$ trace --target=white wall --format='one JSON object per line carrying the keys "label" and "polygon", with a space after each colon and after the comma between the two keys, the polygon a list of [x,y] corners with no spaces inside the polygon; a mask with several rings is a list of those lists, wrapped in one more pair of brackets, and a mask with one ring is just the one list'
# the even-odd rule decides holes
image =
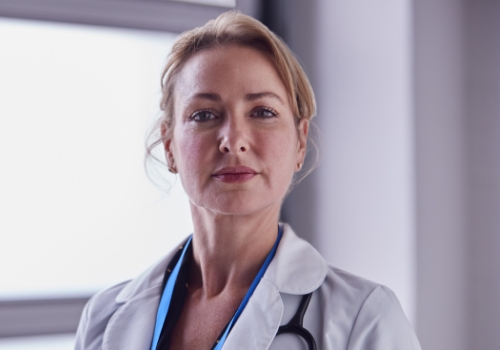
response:
{"label": "white wall", "polygon": [[[318,106],[317,122],[322,134],[322,161],[314,175],[300,186],[290,197],[284,209],[284,218],[296,226],[299,233],[311,241],[329,261],[338,267],[388,286],[396,292],[409,318],[414,319],[415,252],[414,209],[412,84],[411,63],[411,1],[386,0],[382,1],[320,1],[308,2],[307,6],[298,0],[288,16],[297,20],[283,24],[282,29],[292,48],[304,62],[317,94]],[[316,222],[310,229],[303,222]],[[314,208],[312,212],[303,208]]]}
{"label": "white wall", "polygon": [[305,64],[317,93],[319,110],[317,120],[323,136],[323,158],[321,166],[290,195],[282,215],[295,226],[302,236],[314,243],[331,262],[338,266],[383,283],[395,290],[408,314],[415,323],[423,350],[499,349],[500,295],[500,43],[500,2],[487,0],[470,1],[460,0],[380,1],[375,4],[368,1],[295,1],[287,1],[277,28]]}
{"label": "white wall", "polygon": [[323,43],[319,49],[318,62],[321,71],[328,75],[318,85],[319,112],[318,123],[324,135],[324,162],[318,178],[321,191],[318,207],[324,208],[318,227],[320,234],[316,242],[322,253],[335,265],[387,285],[395,290],[409,317],[413,318],[414,257],[413,192],[413,151],[411,98],[412,88],[410,66],[411,59],[410,30],[411,18],[409,2],[403,1],[326,2],[320,10],[326,27],[321,30]]}

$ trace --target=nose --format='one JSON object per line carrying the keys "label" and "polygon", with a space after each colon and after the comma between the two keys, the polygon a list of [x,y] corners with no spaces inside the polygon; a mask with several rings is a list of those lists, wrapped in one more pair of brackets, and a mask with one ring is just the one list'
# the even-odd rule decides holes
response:
{"label": "nose", "polygon": [[245,128],[244,120],[239,120],[236,118],[229,117],[222,126],[220,130],[219,139],[220,137],[219,149],[221,153],[233,153],[235,154],[248,152],[249,148],[248,135],[248,131],[246,126]]}

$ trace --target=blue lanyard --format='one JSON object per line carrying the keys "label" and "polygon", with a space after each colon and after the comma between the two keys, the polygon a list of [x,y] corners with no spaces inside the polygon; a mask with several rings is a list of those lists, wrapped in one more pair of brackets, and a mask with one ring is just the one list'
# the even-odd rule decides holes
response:
{"label": "blue lanyard", "polygon": [[167,282],[162,295],[157,312],[156,320],[151,350],[156,350],[156,349],[160,336],[168,311],[172,297],[175,285],[182,263],[184,257],[188,247],[192,240],[192,236],[190,236],[187,241],[184,245],[183,250],[180,257],[170,275]]}
{"label": "blue lanyard", "polygon": [[[183,260],[188,247],[192,240],[192,236],[190,236],[183,248],[181,255],[169,277],[161,298],[157,313],[155,326],[151,350],[156,350],[156,349],[160,336],[168,311],[172,297],[175,285],[180,269]],[[224,333],[217,342],[214,350],[218,350],[222,349],[228,335],[235,323],[238,319],[246,306],[249,300],[267,269],[275,254],[283,233],[282,227],[278,225],[278,236],[274,245],[264,262],[241,303],[233,317],[225,329]]]}
{"label": "blue lanyard", "polygon": [[263,264],[251,285],[238,309],[226,328],[222,336],[218,342],[214,350],[218,350],[222,349],[227,337],[235,322],[236,322],[243,311],[249,300],[267,269],[275,254],[283,233],[281,226],[278,226],[278,236],[276,241],[272,249],[266,258]]}

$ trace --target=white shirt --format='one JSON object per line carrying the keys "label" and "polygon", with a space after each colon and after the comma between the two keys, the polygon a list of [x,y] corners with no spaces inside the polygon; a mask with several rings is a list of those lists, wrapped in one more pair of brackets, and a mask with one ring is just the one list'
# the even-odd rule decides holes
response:
{"label": "white shirt", "polygon": [[[298,335],[286,334],[275,337],[280,325],[286,324],[296,311],[302,295],[314,292],[304,319],[304,327],[314,336],[318,349],[331,350],[421,350],[419,343],[395,295],[389,288],[361,278],[330,266],[310,244],[296,236],[290,227],[285,224],[283,235],[275,256],[240,317],[229,334],[223,349],[254,350],[284,350],[307,349],[305,342]],[[136,278],[105,290],[93,296],[84,309],[77,332],[75,350],[150,350],[157,308],[160,300],[162,283],[166,267],[177,250],[173,250],[159,262]]]}

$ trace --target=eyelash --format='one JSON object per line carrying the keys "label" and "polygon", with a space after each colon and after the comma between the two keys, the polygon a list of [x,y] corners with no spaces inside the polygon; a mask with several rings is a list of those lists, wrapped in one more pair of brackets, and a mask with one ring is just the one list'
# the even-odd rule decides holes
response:
{"label": "eyelash", "polygon": [[[204,122],[218,118],[217,116],[212,110],[208,109],[204,109],[196,111],[188,118],[192,121],[199,122]],[[251,115],[255,115],[256,113],[263,112],[267,112],[271,114],[271,116],[255,116],[256,118],[265,119],[269,119],[274,118],[279,116],[279,115],[276,110],[270,107],[259,106],[259,107],[254,108],[251,113]],[[213,117],[214,118],[202,119],[197,119],[200,115],[206,113],[210,113]]]}
{"label": "eyelash", "polygon": [[279,116],[277,112],[277,111],[270,107],[258,106],[260,107],[256,107],[252,112],[252,114],[255,114],[257,112],[268,112],[272,114],[273,115],[269,117],[265,117],[259,116],[256,118],[268,119],[272,118],[277,117]]}
{"label": "eyelash", "polygon": [[[208,109],[203,109],[201,110],[196,111],[188,118],[191,120],[197,122],[205,122],[209,120],[213,120],[213,119],[217,118],[217,117],[213,111]],[[209,113],[216,118],[212,118],[200,120],[195,119],[202,113]]]}

